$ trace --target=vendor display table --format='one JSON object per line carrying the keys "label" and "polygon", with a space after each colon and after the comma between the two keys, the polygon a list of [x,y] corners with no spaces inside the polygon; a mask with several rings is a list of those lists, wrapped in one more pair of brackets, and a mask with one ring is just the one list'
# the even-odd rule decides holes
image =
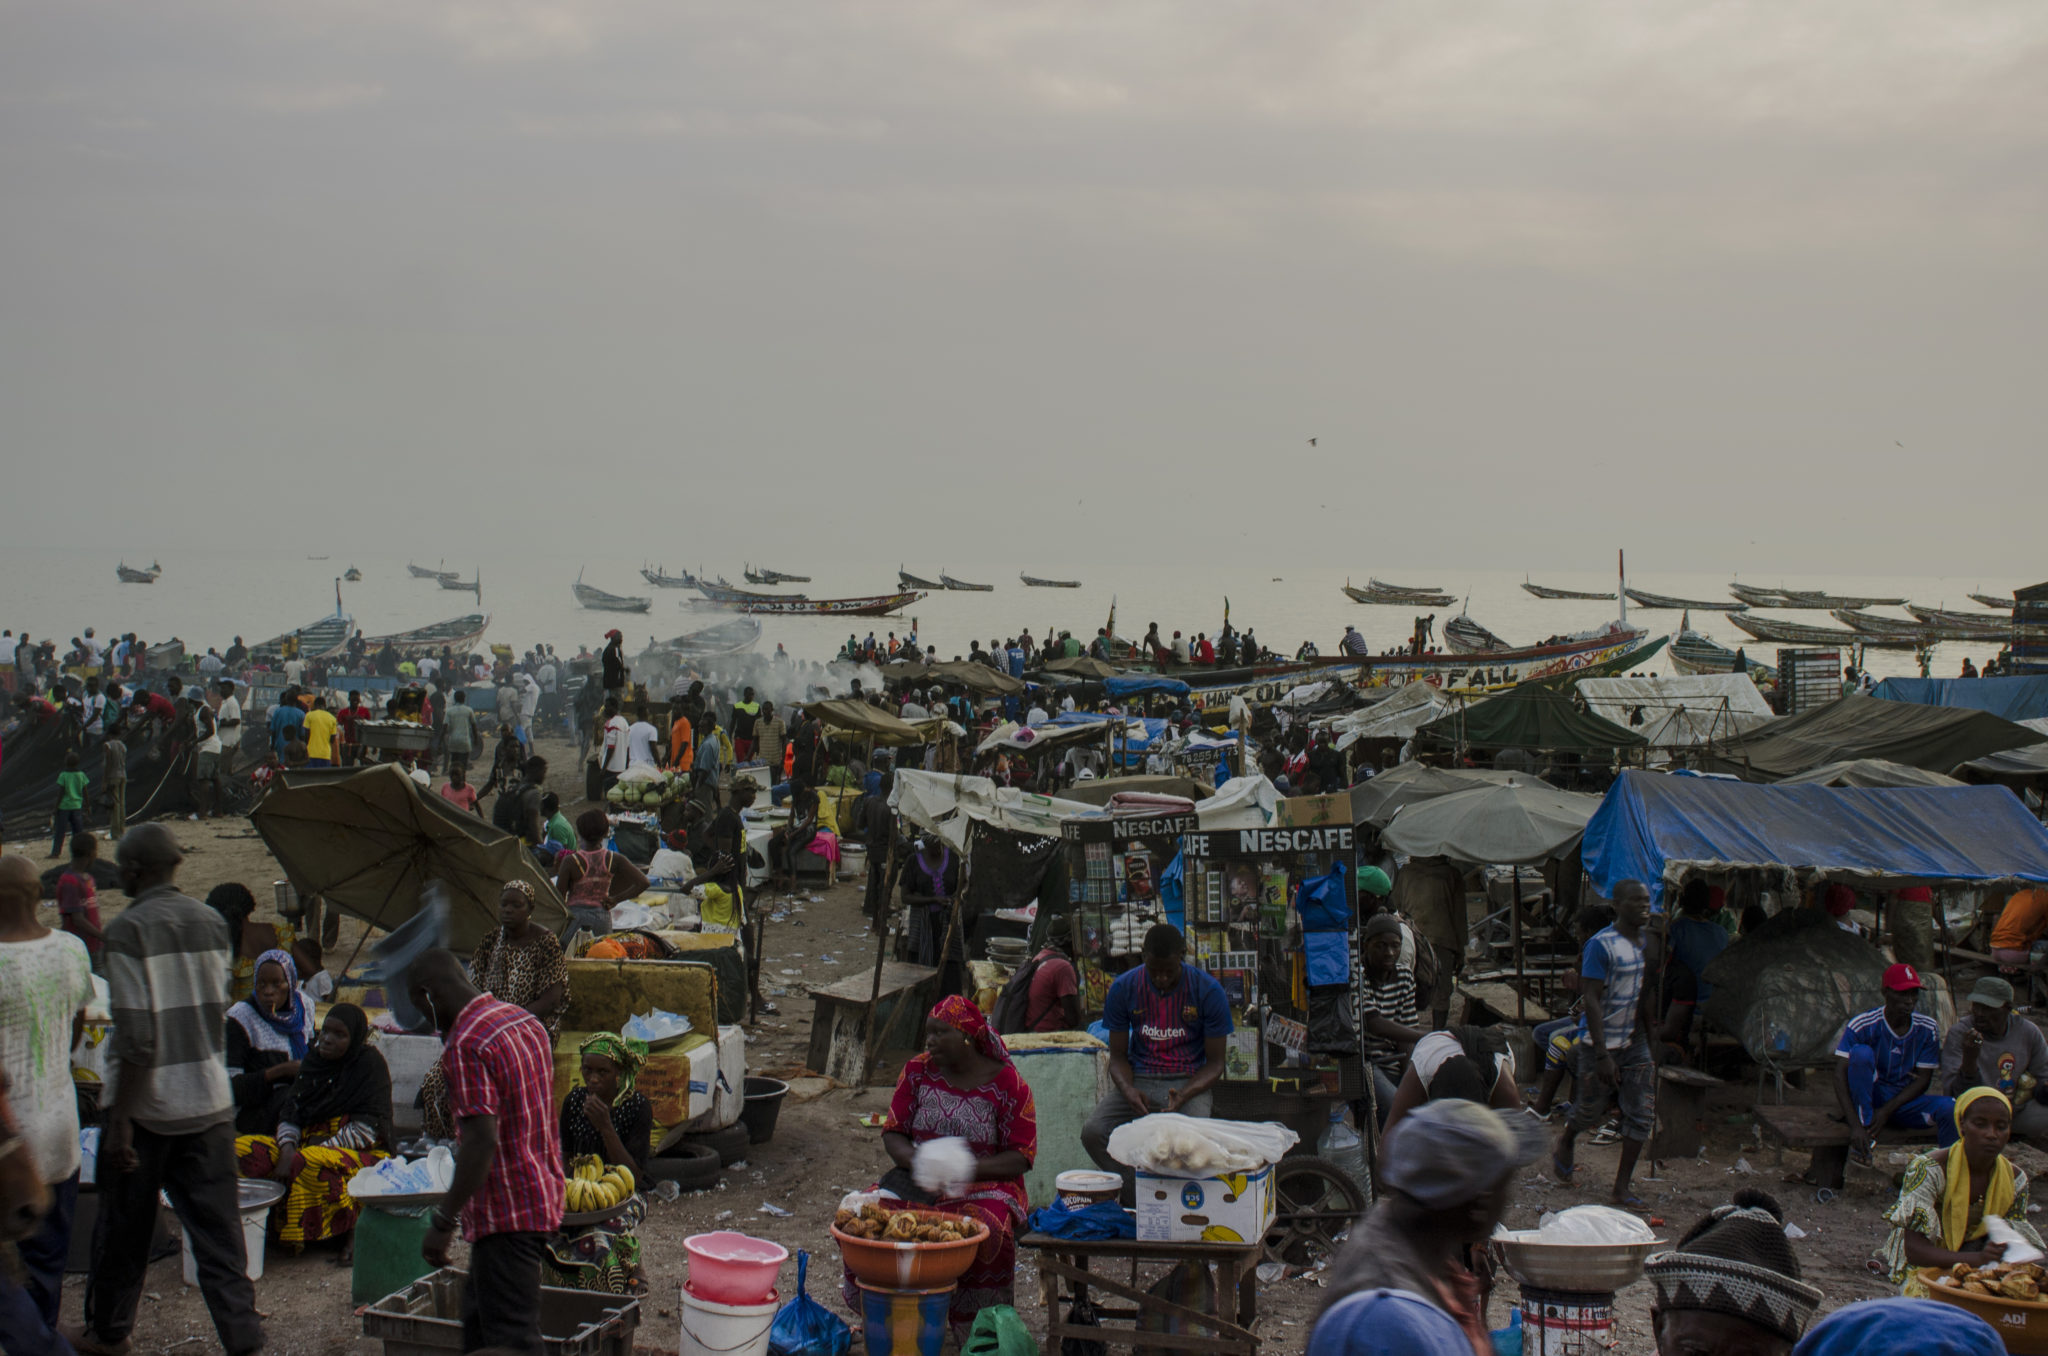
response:
{"label": "vendor display table", "polygon": [[[935,969],[889,961],[882,966],[878,996],[873,974],[863,972],[811,991],[815,1013],[805,1062],[811,1070],[849,1084],[858,1084],[866,1077],[867,1049],[872,1042],[878,1057],[887,1049],[922,1048],[923,1018],[933,1001],[932,993],[938,973]],[[907,1005],[910,1011],[892,1024],[889,1019],[898,1005]],[[885,1030],[890,1034],[886,1046],[879,1038]]]}
{"label": "vendor display table", "polygon": [[[1261,1342],[1251,1328],[1256,1319],[1256,1269],[1262,1258],[1261,1243],[1149,1242],[1134,1240],[1074,1241],[1032,1232],[1018,1241],[1037,1255],[1042,1300],[1047,1314],[1047,1350],[1057,1352],[1067,1338],[1124,1348],[1160,1348],[1191,1353],[1223,1353],[1227,1356],[1257,1356]],[[1172,1265],[1189,1261],[1211,1265],[1216,1269],[1217,1293],[1224,1316],[1210,1315],[1148,1294],[1138,1280],[1140,1262]],[[1069,1325],[1065,1316],[1073,1299],[1087,1297],[1091,1288],[1108,1298],[1131,1301],[1130,1306],[1095,1303],[1099,1326]],[[1166,1335],[1134,1326],[1141,1316],[1176,1319],[1196,1330]],[[1129,1262],[1128,1284],[1092,1272],[1090,1263],[1099,1259],[1109,1263]],[[1070,1295],[1062,1296],[1061,1280],[1069,1282]]]}

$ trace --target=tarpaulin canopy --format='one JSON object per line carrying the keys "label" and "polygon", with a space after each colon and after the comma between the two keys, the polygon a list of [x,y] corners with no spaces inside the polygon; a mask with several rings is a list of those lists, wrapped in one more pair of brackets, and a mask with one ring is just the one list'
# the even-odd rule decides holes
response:
{"label": "tarpaulin canopy", "polygon": [[935,679],[941,682],[958,685],[973,693],[981,695],[1009,695],[1021,693],[1027,688],[1023,680],[988,666],[964,661],[951,661],[928,666],[924,675],[927,680]]}
{"label": "tarpaulin canopy", "polygon": [[1076,815],[1095,813],[1095,807],[1082,803],[1028,794],[1011,787],[1000,787],[988,777],[949,775],[906,769],[895,773],[889,802],[891,809],[913,823],[938,835],[958,850],[965,850],[970,824],[977,821],[1011,832],[1048,837],[1059,836],[1061,822]]}
{"label": "tarpaulin canopy", "polygon": [[2032,785],[2048,778],[2048,743],[1988,755],[1967,763],[1957,770],[1972,774],[1973,779],[1992,781],[2007,785]]}
{"label": "tarpaulin canopy", "polygon": [[1878,699],[1914,704],[1984,711],[2014,722],[2048,717],[2048,674],[1968,678],[1888,678],[1877,684],[1872,695]]}
{"label": "tarpaulin canopy", "polygon": [[882,709],[850,697],[805,703],[803,710],[831,729],[853,733],[865,739],[871,736],[877,745],[898,746],[929,742],[944,719],[938,717],[916,725]]}
{"label": "tarpaulin canopy", "polygon": [[1684,749],[1724,741],[1777,718],[1755,683],[1745,674],[1729,673],[1663,677],[1621,677],[1581,679],[1575,690],[1592,713],[1641,734],[1654,749]]}
{"label": "tarpaulin canopy", "polygon": [[1133,674],[1129,675],[1105,677],[1102,681],[1105,689],[1111,696],[1121,697],[1143,693],[1162,693],[1170,695],[1186,695],[1192,690],[1186,682],[1154,674]]}
{"label": "tarpaulin canopy", "polygon": [[1962,781],[1944,774],[1878,759],[1857,759],[1823,766],[1782,780],[1779,785],[1801,785],[1810,784],[1841,787],[1939,787],[1964,785]]}
{"label": "tarpaulin canopy", "polygon": [[1341,751],[1362,739],[1410,739],[1423,727],[1452,709],[1455,700],[1430,683],[1417,681],[1406,684],[1372,706],[1313,722],[1318,728],[1326,728],[1335,734],[1335,747]]}
{"label": "tarpaulin canopy", "polygon": [[1063,657],[1045,662],[1041,667],[1044,672],[1072,675],[1087,678],[1104,679],[1116,676],[1123,671],[1110,664],[1086,655]]}
{"label": "tarpaulin canopy", "polygon": [[1544,782],[1519,780],[1475,787],[1402,808],[1383,830],[1382,841],[1395,851],[1410,857],[1442,856],[1462,863],[1511,865],[1536,863],[1568,854],[1601,804],[1600,797],[1560,791]]}
{"label": "tarpaulin canopy", "polygon": [[1527,685],[1449,713],[1422,727],[1416,738],[1446,745],[1485,749],[1520,748],[1524,749],[1602,752],[1643,746],[1643,735],[1580,709],[1568,694],[1541,686]]}
{"label": "tarpaulin canopy", "polygon": [[1062,794],[1069,799],[1086,803],[1092,808],[1106,805],[1113,795],[1128,792],[1139,792],[1182,797],[1197,801],[1205,800],[1215,795],[1215,787],[1199,780],[1185,777],[1160,775],[1120,777],[1088,781],[1063,789]]}
{"label": "tarpaulin canopy", "polygon": [[429,881],[443,882],[450,906],[450,944],[465,952],[499,925],[499,902],[507,880],[523,879],[535,890],[534,922],[553,931],[568,915],[553,886],[518,839],[436,795],[427,794],[397,765],[384,763],[340,780],[277,789],[250,815],[255,828],[301,897],[321,896],[328,904],[377,928],[392,930],[416,914]]}
{"label": "tarpaulin canopy", "polygon": [[1350,789],[1353,822],[1385,827],[1403,807],[1487,785],[1503,785],[1513,780],[1529,785],[1541,781],[1529,774],[1489,769],[1440,769],[1416,760],[1398,765]]}
{"label": "tarpaulin canopy", "polygon": [[1891,788],[1761,785],[1721,779],[1624,770],[1584,831],[1583,860],[1588,876],[1605,896],[1623,879],[1642,880],[1656,893],[1688,869],[1781,868],[1828,878],[1909,883],[2022,879],[2048,883],[2048,832],[2005,787]]}
{"label": "tarpaulin canopy", "polygon": [[1805,712],[1776,721],[1700,756],[1700,763],[1711,770],[1730,772],[1752,781],[1774,781],[1827,764],[1863,758],[1875,758],[1946,773],[1966,762],[1993,753],[2043,742],[2048,737],[1982,711],[1915,705],[1852,694]]}
{"label": "tarpaulin canopy", "polygon": [[[994,729],[976,748],[977,755],[999,748],[1008,748],[1020,750],[1046,749],[1101,741],[1104,737],[1101,726],[1047,723],[1034,727],[1005,722]],[[1141,726],[1138,737],[1146,739]]]}

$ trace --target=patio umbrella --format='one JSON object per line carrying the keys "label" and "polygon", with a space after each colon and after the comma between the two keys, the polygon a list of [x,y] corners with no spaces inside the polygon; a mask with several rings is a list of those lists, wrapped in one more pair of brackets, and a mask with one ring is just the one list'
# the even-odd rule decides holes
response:
{"label": "patio umbrella", "polygon": [[1401,810],[1419,803],[1484,786],[1505,784],[1511,781],[1537,786],[1549,786],[1534,775],[1489,769],[1440,769],[1418,761],[1409,761],[1379,774],[1352,790],[1352,812],[1357,822],[1384,828]]}
{"label": "patio umbrella", "polygon": [[517,838],[435,796],[426,795],[401,768],[386,763],[341,779],[275,790],[250,816],[259,834],[302,897],[321,896],[327,904],[382,930],[393,930],[418,913],[428,882],[441,881],[449,908],[448,935],[451,946],[466,952],[498,925],[498,903],[506,880],[523,878],[535,888],[534,922],[552,930],[566,922],[567,913],[552,885]]}
{"label": "patio umbrella", "polygon": [[1483,785],[1403,808],[1384,829],[1381,839],[1391,848],[1410,857],[1440,856],[1470,864],[1529,864],[1564,855],[1582,836],[1587,823],[1601,804],[1601,797],[1560,791],[1545,783],[1516,780],[1497,785]]}

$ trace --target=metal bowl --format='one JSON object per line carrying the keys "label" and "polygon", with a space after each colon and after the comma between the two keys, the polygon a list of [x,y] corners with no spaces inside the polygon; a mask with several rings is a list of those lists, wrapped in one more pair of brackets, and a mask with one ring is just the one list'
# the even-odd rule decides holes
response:
{"label": "metal bowl", "polygon": [[1491,1243],[1504,1268],[1519,1283],[1544,1289],[1585,1294],[1613,1294],[1640,1280],[1648,1256],[1668,1249],[1670,1245],[1660,1240],[1634,1244],[1580,1244],[1550,1243],[1496,1237]]}

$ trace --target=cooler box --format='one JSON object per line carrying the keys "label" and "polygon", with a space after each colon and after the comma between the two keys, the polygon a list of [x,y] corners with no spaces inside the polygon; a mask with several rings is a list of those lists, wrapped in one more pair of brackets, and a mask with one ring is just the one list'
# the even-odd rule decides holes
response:
{"label": "cooler box", "polygon": [[[717,1027],[716,1071],[707,1071],[701,1091],[710,1098],[708,1110],[698,1113],[684,1128],[693,1133],[724,1129],[737,1123],[744,1108],[744,1090],[747,1071],[744,1030],[738,1025]],[[701,1089],[693,1084],[693,1098]]]}
{"label": "cooler box", "polygon": [[[636,1090],[649,1099],[652,1108],[653,1138],[658,1145],[671,1131],[711,1110],[718,1066],[718,1049],[709,1036],[693,1030],[677,1043],[650,1053],[636,1080]],[[554,1051],[554,1086],[557,1108],[581,1079],[579,1046],[593,1033],[564,1030],[556,1039]]]}
{"label": "cooler box", "polygon": [[1179,1178],[1159,1176],[1139,1171],[1136,1175],[1136,1232],[1140,1242],[1249,1242],[1262,1240],[1275,1219],[1274,1165],[1269,1164],[1255,1172],[1230,1174],[1212,1178]]}

